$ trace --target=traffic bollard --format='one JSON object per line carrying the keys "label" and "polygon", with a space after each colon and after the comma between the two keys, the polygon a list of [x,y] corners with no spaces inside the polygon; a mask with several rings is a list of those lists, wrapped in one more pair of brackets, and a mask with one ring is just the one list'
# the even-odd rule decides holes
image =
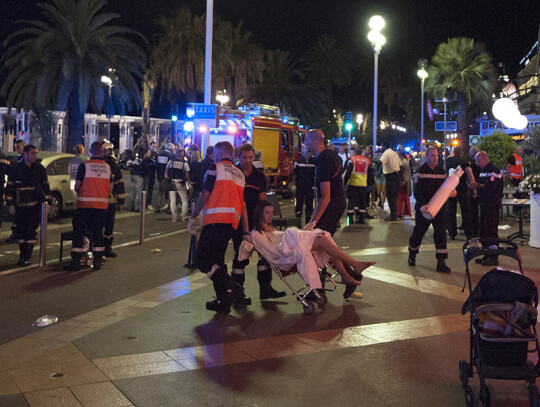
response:
{"label": "traffic bollard", "polygon": [[140,228],[139,243],[141,246],[144,242],[145,222],[146,196],[146,191],[141,191],[140,212]]}
{"label": "traffic bollard", "polygon": [[46,258],[47,236],[48,214],[48,203],[44,200],[41,207],[41,217],[40,240],[40,256],[39,267],[46,267]]}

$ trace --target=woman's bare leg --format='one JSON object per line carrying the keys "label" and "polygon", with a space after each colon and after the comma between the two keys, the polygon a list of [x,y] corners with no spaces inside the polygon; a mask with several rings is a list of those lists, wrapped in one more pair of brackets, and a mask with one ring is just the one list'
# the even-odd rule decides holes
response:
{"label": "woman's bare leg", "polygon": [[312,250],[320,250],[325,251],[332,259],[339,260],[344,263],[353,267],[356,272],[361,273],[363,272],[363,270],[375,264],[375,262],[360,262],[353,259],[346,255],[330,238],[325,235],[321,234],[315,239],[313,243]]}
{"label": "woman's bare leg", "polygon": [[342,262],[339,260],[334,258],[330,258],[330,262],[332,267],[333,268],[340,274],[341,278],[343,284],[348,284],[361,285],[361,282],[356,280],[350,275],[347,272],[344,267]]}

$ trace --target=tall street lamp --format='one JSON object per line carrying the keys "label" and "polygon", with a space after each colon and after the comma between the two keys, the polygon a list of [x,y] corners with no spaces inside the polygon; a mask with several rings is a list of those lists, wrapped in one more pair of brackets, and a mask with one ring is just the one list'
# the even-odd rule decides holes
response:
{"label": "tall street lamp", "polygon": [[423,145],[422,141],[424,138],[424,118],[425,114],[424,107],[424,82],[428,75],[427,71],[424,69],[427,65],[428,61],[425,59],[420,59],[418,62],[418,66],[421,68],[417,72],[418,77],[421,79],[421,122],[420,145],[420,154],[423,150]]}
{"label": "tall street lamp", "polygon": [[386,40],[384,36],[381,32],[385,25],[385,21],[381,16],[375,15],[369,19],[369,26],[371,30],[368,34],[368,38],[371,43],[374,53],[374,97],[373,120],[373,151],[376,151],[377,145],[377,97],[378,75],[378,56]]}
{"label": "tall street lamp", "polygon": [[[106,85],[108,86],[108,96],[109,98],[108,103],[111,103],[112,87],[112,79],[108,76],[103,75],[102,77],[101,75],[101,82]],[[108,124],[108,135],[107,140],[111,141],[110,140],[110,129],[111,123],[109,105],[108,106],[107,110]]]}

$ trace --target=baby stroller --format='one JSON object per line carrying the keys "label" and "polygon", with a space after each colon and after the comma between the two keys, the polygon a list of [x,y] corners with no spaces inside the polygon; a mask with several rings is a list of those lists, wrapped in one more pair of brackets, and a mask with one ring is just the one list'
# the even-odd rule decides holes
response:
{"label": "baby stroller", "polygon": [[[539,346],[535,327],[537,318],[538,293],[534,282],[523,275],[520,253],[516,244],[509,241],[496,239],[485,239],[475,243],[465,243],[463,247],[466,275],[470,295],[462,307],[461,314],[470,313],[470,355],[469,362],[462,359],[459,363],[460,380],[465,392],[466,406],[478,406],[478,400],[485,407],[494,405],[494,391],[492,386],[486,383],[486,379],[509,380],[524,380],[528,383],[530,406],[538,407],[539,396],[536,382],[539,364],[533,365],[526,360],[529,353],[535,353],[537,357]],[[474,289],[472,289],[468,263],[476,257],[494,255],[511,257],[518,262],[520,274],[500,269],[494,269],[484,274]],[[474,369],[479,377],[480,388],[469,383],[474,374]]]}

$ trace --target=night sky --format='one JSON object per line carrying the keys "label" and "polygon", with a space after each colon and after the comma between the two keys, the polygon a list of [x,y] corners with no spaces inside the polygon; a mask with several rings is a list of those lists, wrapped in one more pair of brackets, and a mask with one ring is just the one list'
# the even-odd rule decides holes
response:
{"label": "night sky", "polygon": [[[512,79],[519,71],[519,62],[537,41],[540,21],[540,0],[448,0],[444,1],[406,0],[353,1],[349,0],[215,0],[215,14],[236,23],[242,20],[245,28],[252,32],[254,41],[265,48],[290,50],[293,56],[299,56],[312,46],[320,33],[335,34],[353,54],[360,56],[360,49],[371,49],[366,37],[368,30],[367,24],[371,15],[380,14],[387,20],[387,27],[383,30],[387,40],[381,54],[381,65],[387,59],[399,64],[405,81],[416,81],[416,63],[419,58],[431,58],[438,44],[453,36],[468,36],[485,43],[495,62],[504,62],[506,72]],[[154,22],[157,16],[181,5],[187,5],[197,14],[202,14],[206,7],[206,0],[111,0],[106,8],[123,16],[116,22],[136,29],[145,34],[151,44],[157,40]],[[15,21],[19,19],[39,18],[39,10],[35,5],[44,1],[28,0],[1,0],[0,5],[0,32],[2,39],[17,27]]]}

